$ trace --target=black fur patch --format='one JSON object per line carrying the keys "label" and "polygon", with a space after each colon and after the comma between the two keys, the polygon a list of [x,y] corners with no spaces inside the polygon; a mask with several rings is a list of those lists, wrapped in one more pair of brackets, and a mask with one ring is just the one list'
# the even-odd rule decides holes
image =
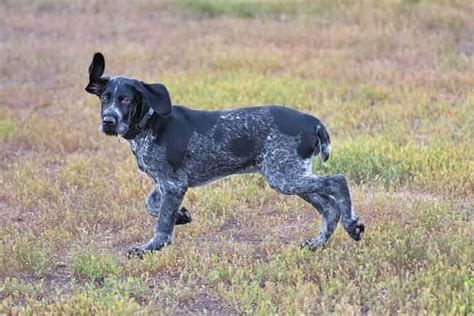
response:
{"label": "black fur patch", "polygon": [[281,132],[287,135],[292,136],[301,135],[301,142],[297,148],[297,152],[300,157],[304,159],[310,158],[313,155],[319,154],[319,142],[316,129],[320,122],[318,119],[310,115],[299,112],[289,108],[278,106],[272,106],[270,110],[276,125]]}
{"label": "black fur patch", "polygon": [[176,115],[181,115],[185,117],[187,123],[191,125],[193,130],[201,134],[204,134],[214,127],[220,115],[221,111],[202,111],[190,109],[182,106],[177,105],[172,108],[178,114]]}
{"label": "black fur patch", "polygon": [[237,157],[245,157],[251,155],[255,150],[255,141],[247,137],[242,137],[231,140],[230,143],[229,148],[232,154]]}
{"label": "black fur patch", "polygon": [[164,117],[159,117],[159,119],[155,120],[153,126],[154,132],[156,136],[156,144],[166,147],[166,158],[169,163],[175,170],[178,169],[184,157],[189,140],[192,132],[188,125],[184,120],[182,116],[172,113],[171,115]]}
{"label": "black fur patch", "polygon": [[211,129],[215,124],[219,116],[219,112],[210,112],[193,110],[180,106],[173,106],[172,113],[166,117],[161,117],[153,123],[153,127],[156,137],[157,144],[162,145],[166,147],[166,158],[175,171],[181,166],[181,165],[185,156],[188,144],[193,132],[204,133]]}
{"label": "black fur patch", "polygon": [[185,207],[181,207],[181,209],[179,209],[176,215],[175,225],[184,225],[189,223],[192,222],[192,218],[191,214]]}
{"label": "black fur patch", "polygon": [[314,117],[310,115],[302,113],[292,109],[280,106],[271,106],[270,111],[277,126],[280,131],[285,134],[291,136],[295,136],[304,132],[309,132],[315,133],[315,129],[320,123],[320,121]]}
{"label": "black fur patch", "polygon": [[310,158],[312,155],[316,155],[319,154],[319,143],[315,132],[311,133],[307,132],[303,132],[301,135],[301,141],[297,148],[297,152],[300,157],[304,159]]}
{"label": "black fur patch", "polygon": [[213,133],[213,137],[215,142],[218,143],[222,141],[223,137],[224,130],[219,126],[217,127],[216,127]]}

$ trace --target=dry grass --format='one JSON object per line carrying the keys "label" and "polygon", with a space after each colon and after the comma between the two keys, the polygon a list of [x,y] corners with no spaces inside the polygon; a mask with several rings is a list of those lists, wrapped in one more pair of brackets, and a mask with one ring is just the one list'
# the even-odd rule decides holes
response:
{"label": "dry grass", "polygon": [[[316,1],[304,4],[275,1],[267,3],[201,1],[168,3],[92,0],[72,2],[62,0],[8,1],[0,3],[0,186],[0,298],[0,314],[34,313],[123,314],[138,313],[291,314],[326,313],[349,314],[468,314],[473,313],[472,244],[473,232],[474,150],[472,145],[474,126],[474,26],[471,1]],[[193,224],[177,228],[175,245],[141,261],[125,259],[126,246],[148,239],[154,221],[144,211],[143,200],[152,183],[137,172],[129,147],[98,133],[98,102],[84,91],[91,54],[100,50],[106,54],[108,71],[167,84],[175,102],[202,109],[221,108],[245,104],[283,103],[323,118],[333,135],[334,154],[327,166],[315,166],[319,173],[345,172],[351,179],[356,207],[369,227],[364,242],[354,243],[340,228],[326,248],[313,253],[298,249],[296,242],[317,232],[320,219],[313,209],[296,198],[274,194],[258,176],[234,177],[188,192],[185,203],[194,215]]]}

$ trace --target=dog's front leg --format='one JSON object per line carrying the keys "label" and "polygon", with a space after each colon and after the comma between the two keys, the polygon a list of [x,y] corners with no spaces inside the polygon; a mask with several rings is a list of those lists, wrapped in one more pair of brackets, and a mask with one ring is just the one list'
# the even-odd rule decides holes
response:
{"label": "dog's front leg", "polygon": [[[158,218],[160,214],[162,206],[162,195],[161,188],[158,183],[149,194],[145,201],[145,205],[148,212],[151,216]],[[191,214],[185,207],[181,207],[176,214],[176,218],[175,225],[184,225],[189,223],[193,220]]]}
{"label": "dog's front leg", "polygon": [[173,241],[173,233],[179,208],[183,199],[185,193],[187,189],[186,186],[173,182],[162,181],[159,188],[157,187],[155,192],[160,192],[161,202],[161,209],[156,213],[158,216],[158,221],[156,225],[156,232],[154,237],[150,241],[143,245],[131,247],[128,251],[129,255],[135,255],[142,257],[145,252],[152,252],[160,249],[172,243]]}

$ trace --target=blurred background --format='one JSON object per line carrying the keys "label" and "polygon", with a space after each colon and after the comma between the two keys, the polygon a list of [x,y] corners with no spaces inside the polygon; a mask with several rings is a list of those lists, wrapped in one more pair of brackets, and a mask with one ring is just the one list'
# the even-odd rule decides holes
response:
{"label": "blurred background", "polygon": [[[77,313],[238,313],[283,314],[337,312],[345,314],[433,312],[463,314],[473,313],[472,280],[468,270],[474,258],[472,249],[474,88],[474,2],[457,0],[368,1],[178,1],[174,2],[109,0],[2,0],[0,4],[0,203],[0,287],[2,300],[0,313],[34,312]],[[297,241],[317,233],[321,217],[299,199],[274,194],[258,176],[231,178],[188,192],[185,204],[195,216],[192,225],[177,228],[176,245],[142,261],[126,261],[124,252],[128,245],[146,240],[152,235],[153,220],[144,211],[143,200],[153,184],[138,172],[128,146],[99,134],[99,101],[84,91],[92,55],[98,50],[106,57],[106,74],[135,77],[148,82],[163,82],[169,89],[173,102],[198,109],[218,109],[261,104],[284,104],[320,117],[331,132],[334,152],[327,166],[315,163],[315,173],[344,173],[350,178],[356,208],[368,226],[367,239],[357,245],[339,228],[328,248],[314,253],[298,250]]]}

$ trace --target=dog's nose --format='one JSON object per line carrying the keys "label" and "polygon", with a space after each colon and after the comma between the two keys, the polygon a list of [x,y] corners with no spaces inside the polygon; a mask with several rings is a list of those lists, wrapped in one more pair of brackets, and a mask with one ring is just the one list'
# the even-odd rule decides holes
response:
{"label": "dog's nose", "polygon": [[105,116],[102,121],[104,125],[110,126],[114,126],[116,123],[116,119],[114,117],[110,116]]}

